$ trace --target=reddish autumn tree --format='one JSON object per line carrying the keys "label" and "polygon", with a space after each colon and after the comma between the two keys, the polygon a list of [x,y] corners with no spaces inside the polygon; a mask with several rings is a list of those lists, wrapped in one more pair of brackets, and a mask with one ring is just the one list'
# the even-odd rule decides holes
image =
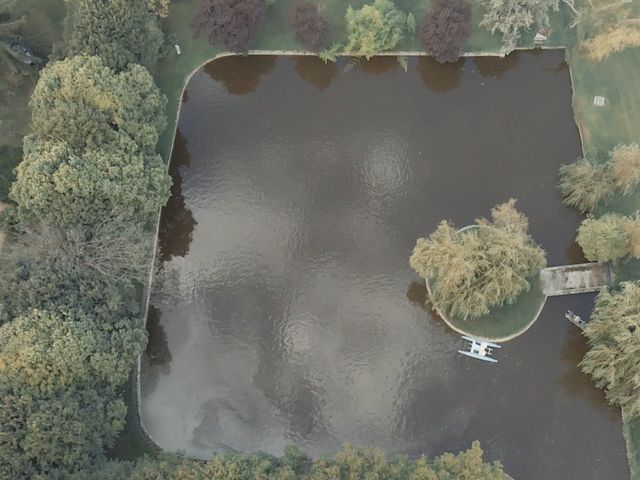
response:
{"label": "reddish autumn tree", "polygon": [[316,52],[323,50],[329,47],[330,41],[330,30],[328,22],[320,15],[317,5],[307,2],[300,2],[295,5],[289,16],[289,23],[295,34],[296,40],[304,46],[308,50]]}
{"label": "reddish autumn tree", "polygon": [[471,6],[463,0],[434,0],[423,19],[420,30],[420,37],[424,48],[427,54],[432,55],[439,63],[455,63],[459,58],[463,47],[471,32]]}
{"label": "reddish autumn tree", "polygon": [[212,44],[230,51],[242,53],[246,52],[253,41],[266,13],[266,0],[201,0],[191,22],[191,27],[196,35],[206,35]]}

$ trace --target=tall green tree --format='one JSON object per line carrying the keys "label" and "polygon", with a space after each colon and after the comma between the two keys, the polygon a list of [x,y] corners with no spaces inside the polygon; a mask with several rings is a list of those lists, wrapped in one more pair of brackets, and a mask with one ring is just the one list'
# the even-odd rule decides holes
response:
{"label": "tall green tree", "polygon": [[367,4],[356,10],[349,6],[345,16],[348,38],[348,43],[345,49],[347,53],[356,56],[363,56],[368,59],[377,54],[394,48],[400,41],[411,23],[415,29],[415,18],[408,16],[396,8],[390,0],[376,0],[371,4]]}
{"label": "tall green tree", "polygon": [[165,115],[166,100],[155,85],[151,76],[143,66],[132,65],[120,73],[115,73],[98,57],[77,56],[52,64],[42,71],[39,81],[31,98],[30,106],[32,110],[32,132],[40,141],[64,142],[70,147],[76,149],[92,148],[109,149],[106,143],[119,144],[123,136],[130,138],[144,152],[153,152],[159,136],[166,124]]}
{"label": "tall green tree", "polygon": [[123,424],[126,407],[115,391],[128,379],[134,360],[144,347],[146,338],[142,324],[136,329],[119,325],[98,324],[85,315],[63,311],[31,310],[0,328],[0,477],[14,479],[57,478],[56,470],[72,471],[85,468],[102,456],[103,449],[112,444]]}
{"label": "tall green tree", "polygon": [[640,285],[636,282],[622,282],[620,291],[603,291],[598,295],[591,318],[584,331],[590,348],[580,363],[581,370],[590,375],[598,387],[604,389],[609,402],[622,407],[631,418],[640,414],[640,357],[638,353],[640,349]]}
{"label": "tall green tree", "polygon": [[86,149],[78,153],[66,142],[41,142],[32,136],[25,144],[24,159],[17,168],[17,177],[11,189],[11,197],[18,205],[18,214],[21,219],[28,222],[40,221],[63,228],[75,225],[91,226],[100,224],[110,219],[121,218],[140,223],[149,223],[168,199],[171,181],[160,155],[140,152],[137,145],[130,139],[117,133],[119,142]]}
{"label": "tall green tree", "polygon": [[163,34],[159,27],[157,14],[165,12],[165,5],[138,0],[65,0],[68,14],[66,18],[62,44],[60,47],[66,57],[70,57],[78,55],[99,56],[108,67],[118,71],[124,70],[129,64],[139,64],[151,69],[155,66],[164,40]]}
{"label": "tall green tree", "polygon": [[627,218],[618,214],[606,214],[599,218],[588,218],[584,220],[580,226],[576,240],[582,249],[586,258],[591,261],[607,262],[617,260],[626,256],[629,251],[629,237],[626,228]]}
{"label": "tall green tree", "polygon": [[511,51],[516,47],[522,31],[530,29],[534,24],[541,29],[549,29],[549,14],[551,10],[558,11],[560,0],[477,0],[478,4],[485,10],[480,25],[485,27],[493,33],[502,33],[504,51]]}
{"label": "tall green tree", "polygon": [[530,288],[529,279],[540,271],[546,264],[544,251],[536,245],[528,234],[528,222],[525,216],[515,209],[515,199],[511,200],[492,209],[492,220],[478,219],[475,227],[458,233],[451,223],[443,221],[429,237],[418,239],[410,259],[411,266],[419,275],[427,280],[431,287],[431,300],[443,313],[465,319],[475,318],[488,314],[491,308],[514,302],[519,295]]}
{"label": "tall green tree", "polygon": [[566,204],[574,207],[584,213],[589,212],[594,212],[598,205],[604,202],[614,194],[616,187],[611,170],[608,164],[596,164],[591,162],[586,159],[581,159],[574,163],[567,165],[563,165],[560,169],[560,188]]}

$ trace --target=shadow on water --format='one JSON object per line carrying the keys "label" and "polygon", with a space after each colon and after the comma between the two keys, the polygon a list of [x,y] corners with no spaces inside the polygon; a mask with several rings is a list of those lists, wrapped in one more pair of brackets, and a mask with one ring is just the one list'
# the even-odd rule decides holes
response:
{"label": "shadow on water", "polygon": [[466,62],[466,58],[461,58],[457,63],[440,63],[429,57],[419,57],[417,63],[417,68],[423,83],[429,90],[439,93],[445,93],[457,87],[460,83],[462,71]]}
{"label": "shadow on water", "polygon": [[183,257],[188,254],[194,228],[197,224],[190,209],[186,205],[182,190],[183,178],[181,174],[181,169],[189,166],[191,158],[187,148],[186,141],[181,132],[177,129],[169,170],[172,179],[171,196],[162,211],[158,241],[159,249],[159,256],[162,261],[167,261],[176,256]]}
{"label": "shadow on water", "polygon": [[250,57],[236,56],[230,56],[221,58],[205,65],[203,69],[214,81],[221,82],[230,94],[239,95],[245,95],[254,91],[259,84],[262,76],[270,72],[274,66],[277,58],[276,56],[254,56]]}
{"label": "shadow on water", "polygon": [[334,62],[323,62],[319,57],[313,56],[301,56],[295,58],[295,70],[301,78],[318,88],[319,91],[325,91],[339,74],[338,65]]}
{"label": "shadow on water", "polygon": [[[518,65],[520,60],[521,54],[519,51],[515,51],[505,57],[498,57],[488,56],[474,57],[473,62],[479,73],[483,76],[489,78],[500,78],[506,73],[515,69]],[[528,56],[531,52],[527,52]]]}
{"label": "shadow on water", "polygon": [[396,56],[376,56],[368,60],[363,58],[358,61],[358,70],[367,75],[381,75],[401,71],[401,68]]}

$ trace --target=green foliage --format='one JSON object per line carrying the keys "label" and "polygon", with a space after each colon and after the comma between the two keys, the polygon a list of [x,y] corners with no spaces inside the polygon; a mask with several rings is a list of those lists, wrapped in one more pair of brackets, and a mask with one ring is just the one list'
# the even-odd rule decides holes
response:
{"label": "green foliage", "polygon": [[345,16],[349,41],[345,49],[350,54],[356,56],[363,56],[368,59],[380,52],[392,49],[400,42],[407,27],[413,25],[415,31],[415,19],[408,21],[407,15],[398,10],[390,0],[376,0],[370,5],[365,5],[356,11],[350,5]]}
{"label": "green foliage", "polygon": [[170,181],[161,158],[154,151],[158,136],[164,125],[165,100],[144,68],[135,65],[116,75],[97,57],[76,57],[55,64],[44,70],[32,97],[31,104],[33,112],[32,135],[25,139],[24,160],[17,169],[17,179],[11,190],[11,198],[18,203],[18,216],[26,222],[39,221],[62,227],[73,225],[95,225],[119,217],[146,224],[169,197]]}
{"label": "green foliage", "polygon": [[624,216],[616,214],[606,214],[599,218],[588,218],[584,220],[580,226],[576,240],[581,247],[586,258],[591,261],[597,261],[601,262],[614,261],[626,256],[628,252],[628,248],[629,240],[625,226],[627,220]]}
{"label": "green foliage", "polygon": [[4,145],[0,145],[0,172],[7,172],[4,174],[0,173],[0,201],[4,201],[8,198],[9,190],[13,181],[15,180],[15,176],[13,172],[16,166],[18,165],[22,158],[22,148]]}
{"label": "green foliage", "polygon": [[136,144],[123,135],[119,143],[109,145],[104,148],[88,148],[80,153],[75,153],[73,148],[65,142],[41,142],[34,138],[28,138],[25,143],[24,161],[17,167],[17,179],[11,190],[11,198],[18,203],[18,215],[25,221],[40,221],[61,227],[73,225],[94,225],[119,216],[135,222],[147,223],[154,218],[158,210],[169,197],[170,181],[160,155],[140,153]]}
{"label": "green foliage", "polygon": [[108,143],[120,144],[122,135],[128,137],[144,152],[152,152],[166,123],[164,117],[166,100],[155,85],[152,78],[146,69],[137,65],[132,65],[124,71],[116,74],[105,65],[99,57],[78,56],[54,63],[43,70],[30,102],[32,113],[32,132],[41,141],[64,142],[74,149],[91,148],[105,149]]}
{"label": "green foliage", "polygon": [[55,311],[31,310],[0,328],[0,473],[3,478],[56,478],[56,469],[73,470],[84,468],[100,457],[105,446],[111,445],[122,426],[126,409],[123,402],[115,394],[115,390],[128,379],[134,360],[143,350],[146,338],[143,327],[133,328],[120,322],[112,324],[99,324],[84,314]]}
{"label": "green foliage", "polygon": [[623,194],[628,195],[632,193],[640,183],[640,146],[637,144],[620,145],[613,149],[610,155],[610,162],[613,178],[616,186]]}
{"label": "green foliage", "polygon": [[521,31],[529,29],[535,23],[539,29],[549,29],[549,9],[559,10],[559,0],[476,0],[484,8],[485,12],[480,25],[494,33],[499,32],[503,37],[503,48],[507,51],[513,50],[517,45]]}
{"label": "green foliage", "polygon": [[608,165],[604,164],[595,164],[590,162],[586,159],[581,159],[574,163],[567,165],[563,165],[560,169],[560,178],[561,176],[560,188],[566,204],[574,207],[583,212],[593,212],[600,203],[604,202],[613,195],[615,188],[614,180]]}
{"label": "green foliage", "polygon": [[485,219],[478,219],[476,227],[458,233],[451,223],[443,221],[427,239],[419,238],[410,259],[411,266],[419,275],[428,280],[431,286],[431,300],[443,313],[466,320],[488,314],[491,308],[514,302],[520,294],[530,288],[529,278],[538,273],[546,264],[544,251],[534,244],[527,232],[528,224],[527,218],[515,209],[515,200],[511,200],[492,209],[493,223]]}
{"label": "green foliage", "polygon": [[638,352],[640,348],[640,283],[622,282],[620,291],[614,292],[603,291],[598,295],[593,313],[584,333],[588,340],[589,349],[580,364],[582,371],[590,375],[598,387],[605,389],[608,401],[612,404],[621,406],[629,417],[640,415],[640,366]]}
{"label": "green foliage", "polygon": [[152,3],[139,0],[65,0],[68,14],[66,19],[63,44],[60,48],[64,51],[64,56],[72,57],[78,55],[99,56],[109,68],[120,71],[125,69],[129,64],[140,64],[150,69],[154,67],[164,40],[162,32],[159,27],[156,13],[150,9],[157,9],[156,12],[164,12],[166,5],[156,2]]}
{"label": "green foliage", "polygon": [[[44,225],[22,227],[5,255],[5,259],[0,266],[0,323],[6,322],[32,308],[49,309],[63,307],[67,310],[83,312],[95,318],[96,322],[114,325],[126,318],[138,318],[141,312],[138,295],[149,271],[147,254],[150,250],[150,241],[145,241],[145,236],[141,228],[128,222],[115,220],[90,228],[71,227],[59,229]],[[135,322],[123,323],[122,328],[131,328],[135,326]]]}
{"label": "green foliage", "polygon": [[137,460],[135,464],[124,462],[110,462],[99,466],[90,474],[86,473],[73,475],[69,480],[144,480],[169,479],[208,480],[504,480],[508,479],[499,463],[484,463],[482,450],[478,442],[473,442],[471,449],[457,455],[446,454],[430,462],[423,456],[414,462],[403,455],[387,462],[382,451],[374,448],[346,446],[333,457],[324,457],[313,461],[295,448],[288,448],[283,459],[262,453],[252,454],[233,454],[215,455],[207,464],[170,454],[163,454],[154,459],[147,457]]}

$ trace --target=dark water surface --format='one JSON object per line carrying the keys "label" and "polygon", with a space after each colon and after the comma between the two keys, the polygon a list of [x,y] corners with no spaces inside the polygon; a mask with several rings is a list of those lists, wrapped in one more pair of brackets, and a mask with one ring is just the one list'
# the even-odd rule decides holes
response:
{"label": "dark water surface", "polygon": [[499,459],[516,479],[622,479],[628,476],[619,410],[607,406],[603,396],[575,366],[586,348],[578,330],[562,318],[567,307],[585,315],[592,306],[593,295],[549,299],[540,319],[525,336],[504,344],[496,366],[457,355],[460,338],[423,307],[425,291],[407,261],[416,239],[429,233],[443,217],[463,226],[513,195],[530,220],[532,233],[548,252],[549,265],[581,261],[572,241],[580,217],[562,205],[556,186],[558,167],[580,156],[579,136],[572,117],[570,76],[561,52],[519,54],[506,59],[468,59],[454,66],[440,66],[426,59],[411,60],[406,74],[393,59],[379,59],[343,74],[344,63],[325,65],[311,58],[230,58],[209,65],[194,76],[186,91],[173,158],[174,196],[164,212],[160,240],[163,269],[156,281],[149,321],[151,344],[143,360],[141,416],[146,428],[160,447],[206,458],[214,451],[265,451],[280,454],[288,444],[297,444],[314,456],[334,452],[345,442],[375,445],[390,453],[433,454],[467,448],[473,440],[480,439],[489,459]]}

